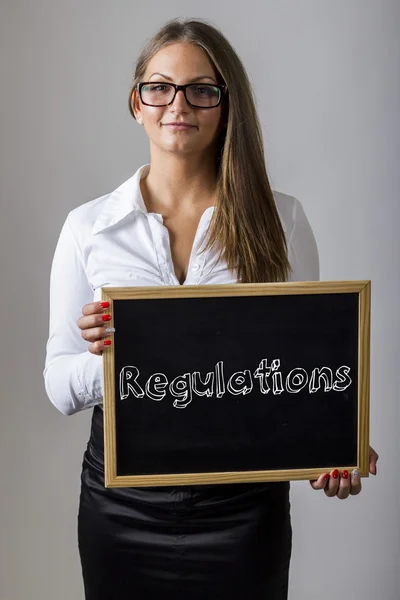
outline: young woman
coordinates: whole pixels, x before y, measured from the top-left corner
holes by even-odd
[[[291,537],[288,483],[273,483],[195,486],[134,489],[105,489],[104,484],[101,353],[112,341],[107,306],[99,302],[101,286],[152,286],[300,280],[316,280],[319,276],[318,254],[313,234],[300,203],[294,198],[271,191],[265,167],[261,130],[249,81],[240,59],[223,35],[210,25],[197,20],[175,21],[167,23],[146,46],[139,57],[129,100],[131,115],[144,127],[149,139],[151,160],[115,191],[72,210],[64,224],[55,254],[51,277],[51,314],[45,373],[46,392],[59,411],[69,415],[94,406],[91,436],[84,456],[78,525],[79,548],[87,600],[121,600],[158,597],[191,600],[249,599],[282,600],[287,598]],[[324,489],[327,495],[344,498],[361,490],[358,474],[334,471],[311,483],[315,489]],[[371,460],[372,472],[377,458],[374,453]]]

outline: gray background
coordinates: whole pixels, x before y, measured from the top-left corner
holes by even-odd
[[[58,413],[45,396],[42,373],[48,326],[48,280],[53,251],[63,222],[69,209],[114,189],[149,158],[145,133],[128,115],[127,100],[133,63],[142,44],[164,20],[177,16],[205,17],[222,29],[242,57],[255,89],[264,132],[269,173],[274,188],[300,198],[318,239],[322,279],[372,279],[371,441],[381,455],[379,478],[365,480],[362,495],[342,502],[312,491],[306,481],[292,485],[294,540],[290,593],[291,600],[348,597],[366,600],[398,600],[400,587],[399,446],[399,273],[400,43],[400,2],[395,0],[254,0],[225,2],[182,0],[151,2],[84,0],[2,0],[0,16],[1,108],[0,167],[1,228],[0,239],[2,342],[1,346],[0,461],[0,600],[67,600],[83,598],[76,537],[76,519],[81,461],[88,434],[90,411],[68,418]]]

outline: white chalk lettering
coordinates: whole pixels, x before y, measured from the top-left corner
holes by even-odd
[[[320,383],[321,377],[324,381],[324,391],[327,392],[332,389],[333,379],[332,370],[328,367],[323,367],[321,368],[317,368],[313,369],[310,381],[309,388],[310,393],[314,393],[320,389]],[[318,380],[317,385],[314,381],[318,375]]]
[[[185,373],[184,375],[176,377],[170,384],[169,388],[171,395],[175,397],[173,404],[174,408],[184,408],[192,401],[192,397],[191,378],[190,373]]]
[[[251,392],[253,388],[253,384],[252,382],[250,370],[247,370],[234,373],[229,380],[227,386],[228,391],[233,395],[237,395],[241,394],[245,395]]]
[[[218,398],[222,397],[225,393],[224,371],[224,366],[223,361],[221,361],[217,363],[216,368],[216,390],[217,388],[216,394],[217,398]]]
[[[135,397],[140,398],[144,397],[144,391],[139,385],[136,380],[139,375],[139,370],[134,366],[126,366],[121,369],[119,380],[120,388],[120,396],[121,400],[126,399],[131,391]],[[133,382],[131,381],[133,374],[134,376]]]
[[[168,380],[166,376],[162,373],[157,373],[150,376],[146,384],[145,389],[146,395],[151,399],[155,401],[162,401],[166,394],[165,388],[168,384]]]
[[[336,370],[336,377],[339,379],[333,383],[333,390],[341,392],[347,389],[352,383],[352,379],[347,375],[350,371],[350,367],[343,365]]]
[[[207,373],[205,382],[201,381],[201,376],[199,372],[194,372],[192,376],[192,392],[199,396],[205,396],[210,397],[213,395],[214,387],[214,372]]]
[[[227,393],[233,396],[250,394],[253,390],[256,379],[258,382],[257,390],[263,395],[269,394],[280,395],[285,391],[291,394],[297,394],[308,387],[308,393],[313,394],[322,388],[323,393],[332,392],[343,392],[353,383],[350,374],[351,368],[346,365],[342,365],[336,369],[334,382],[333,370],[326,366],[317,367],[313,369],[310,376],[306,369],[299,367],[294,368],[284,377],[281,371],[281,359],[274,358],[269,363],[267,358],[262,358],[254,372],[248,370],[236,371],[225,382],[224,362],[220,361],[215,364],[214,371],[209,371],[203,377],[199,371],[189,372],[177,376],[170,383],[166,374],[159,372],[150,375],[144,384],[144,388],[139,384],[140,370],[135,366],[124,366],[121,370],[119,376],[119,389],[120,399],[124,400],[130,396],[137,398],[147,398],[153,401],[162,401],[169,392],[173,399],[173,407],[181,409],[186,407],[193,401],[193,396],[210,398],[212,397],[221,398]],[[272,376],[272,389],[269,381]]]
[[[286,390],[291,393],[298,393],[307,385],[308,381],[308,375],[306,371],[302,368],[297,368],[290,371],[286,379]]]
[[[254,376],[259,379],[260,390],[262,394],[266,394],[270,391],[270,387],[267,380],[271,373],[271,367],[268,367],[268,360],[263,358],[260,362],[258,367],[254,373]]]
[[[281,394],[284,390],[281,372],[277,370],[280,368],[280,359],[274,359],[272,362],[272,366],[273,376],[272,374],[273,382],[273,394],[276,395]]]

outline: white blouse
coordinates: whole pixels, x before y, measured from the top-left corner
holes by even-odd
[[[168,230],[163,224],[162,215],[147,212],[141,193],[139,182],[149,171],[149,165],[142,165],[133,176],[111,193],[84,204],[71,211],[66,219],[59,238],[52,265],[50,283],[50,321],[44,375],[46,391],[52,403],[66,416],[102,403],[102,357],[87,352],[88,343],[83,340],[77,322],[85,304],[101,299],[101,286],[163,286],[178,285],[171,256]],[[310,225],[299,201],[290,196],[274,191],[274,196],[288,244],[289,258],[292,270],[290,281],[310,281],[319,279],[319,263],[317,247]],[[198,226],[189,262],[187,277],[183,285],[200,285],[237,283],[237,278],[224,262],[217,263],[217,250],[201,252],[214,207],[210,207],[203,213]]]

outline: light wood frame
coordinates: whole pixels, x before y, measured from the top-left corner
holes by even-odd
[[[128,287],[114,287],[102,288],[102,300],[110,303],[109,312],[112,318],[106,326],[113,326],[113,301],[128,299],[148,299],[243,296],[359,293],[358,350],[358,431],[357,464],[343,467],[350,471],[357,468],[361,477],[369,477],[369,422],[370,368],[370,306],[371,282],[367,280],[355,281],[293,282],[275,283],[192,286]],[[103,351],[104,397],[104,431],[105,487],[139,487],[173,485],[191,485],[221,483],[300,480],[305,479],[315,479],[330,468],[319,468],[290,470],[223,472],[117,476],[114,370],[114,344]]]

